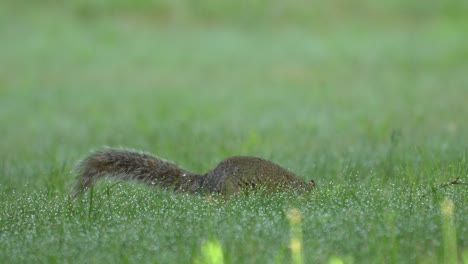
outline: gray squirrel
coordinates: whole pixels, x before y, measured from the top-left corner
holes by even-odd
[[[244,156],[235,156],[227,158],[221,162],[213,169],[202,175],[185,170],[173,163],[163,160],[145,152],[125,149],[107,148],[93,152],[77,164],[77,182],[73,192],[75,196],[90,188],[100,178],[107,177],[125,180],[131,180],[180,192],[193,193],[218,193],[224,195],[232,195],[247,190],[263,190],[267,192],[290,190],[306,192],[312,190],[316,183],[312,180],[307,183],[293,173],[270,161],[256,157]]]

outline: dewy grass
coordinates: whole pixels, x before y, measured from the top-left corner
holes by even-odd
[[[303,248],[302,229],[301,223],[302,221],[302,217],[301,212],[297,209],[294,208],[288,211],[288,217],[290,228],[290,240],[289,247],[291,251],[291,263],[296,264],[303,264],[303,253],[302,246]]]
[[[442,225],[443,241],[443,245],[444,263],[453,264],[458,263],[458,257],[456,228],[454,224],[454,210],[455,210],[453,202],[448,199],[446,199],[441,203],[440,208],[442,216]]]
[[[207,249],[208,260],[217,260],[221,251],[224,263],[285,263],[293,259],[290,245],[292,237],[289,210],[295,207],[301,214],[301,257],[303,263],[421,263],[453,262],[468,257],[468,190],[465,184],[445,184],[468,181],[466,102],[468,97],[466,13],[464,7],[451,0],[440,5],[428,5],[426,1],[364,1],[359,8],[300,0],[295,6],[264,1],[254,8],[231,2],[237,10],[206,0],[184,14],[184,8],[191,8],[186,0],[173,9],[181,16],[173,17],[171,11],[145,5],[164,1],[117,1],[108,9],[105,1],[74,0],[63,5],[50,3],[23,4],[18,1],[0,1],[0,210],[0,259],[6,263],[191,263]],[[85,154],[103,146],[137,148],[174,161],[182,167],[199,172],[207,171],[227,156],[252,155],[272,160],[308,181],[314,178],[317,188],[310,194],[281,193],[269,195],[254,193],[229,199],[213,196],[177,194],[128,182],[102,181],[93,190],[75,199],[68,197],[75,179],[72,168]],[[441,207],[445,199],[453,202],[453,212],[443,215]],[[321,16],[309,15],[310,9]]]
[[[201,254],[200,259],[196,259],[193,263],[206,264],[223,264],[224,260],[222,248],[218,241],[214,239],[212,239],[208,241],[204,241],[201,245]]]

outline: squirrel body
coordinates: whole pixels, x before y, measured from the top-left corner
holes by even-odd
[[[288,189],[300,191],[312,190],[315,184],[313,180],[307,183],[293,173],[270,161],[256,157],[244,156],[235,156],[227,158],[221,162],[213,169],[202,175],[185,170],[173,163],[156,157],[148,153],[124,149],[107,148],[102,150],[92,152],[78,164],[77,169],[78,176],[76,185],[74,190],[76,195],[91,187],[99,178],[108,177],[124,180],[131,180],[180,192],[195,193],[219,193],[225,195],[229,195],[248,190],[264,190],[268,192]]]

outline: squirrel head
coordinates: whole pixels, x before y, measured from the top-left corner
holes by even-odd
[[[315,181],[314,180],[310,180],[308,183],[308,187],[311,189],[315,188]]]

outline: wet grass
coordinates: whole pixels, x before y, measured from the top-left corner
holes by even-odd
[[[291,208],[298,208],[303,214],[303,254],[306,262],[322,263],[335,256],[357,263],[443,262],[442,222],[439,207],[441,199],[434,195],[421,199],[424,188],[402,188],[396,187],[378,188],[373,185],[350,184],[346,186],[324,186],[311,195],[299,196],[292,194],[256,195],[226,200],[216,197],[205,197],[173,194],[161,191],[157,192],[138,186],[121,186],[109,191],[103,186],[94,189],[93,193],[76,201],[59,194],[49,194],[36,192],[8,194],[2,196],[2,257],[8,263],[53,262],[160,262],[164,263],[189,262],[200,255],[200,245],[207,240],[216,239],[222,246],[225,260],[230,263],[269,263],[279,260],[286,263],[290,258],[287,212]],[[452,189],[437,192],[440,197],[449,197],[458,206],[455,210],[456,227],[460,249],[466,248],[464,237],[466,233],[466,209],[462,207],[467,198],[466,190]]]
[[[281,263],[290,261],[288,210],[298,208],[302,215],[303,260],[307,263],[324,263],[339,258],[348,263],[439,263],[451,258],[444,255],[443,220],[439,206],[446,198],[454,203],[454,222],[459,261],[468,248],[468,190],[466,185],[441,185],[460,177],[460,181],[468,182],[467,146],[468,42],[463,2],[421,8],[416,2],[389,1],[384,7],[366,2],[365,8],[356,10],[325,4],[317,5],[316,13],[333,14],[312,17],[290,15],[308,5],[300,0],[278,15],[273,7],[260,1],[269,11],[258,17],[250,8],[211,7],[207,0],[185,13],[174,6],[157,9],[144,1],[138,2],[144,7],[134,6],[122,1],[107,10],[105,1],[75,1],[65,6],[51,3],[42,6],[6,1],[0,7],[0,150],[0,259],[6,263],[102,262],[185,263],[200,259],[200,249],[205,241],[219,241],[227,263]],[[253,195],[227,200],[217,197],[179,195],[134,184],[104,182],[78,200],[69,199],[68,192],[73,182],[72,165],[90,150],[104,145],[139,148],[176,162],[183,167],[198,172],[207,171],[225,157],[238,154],[259,156],[272,160],[317,183],[316,191],[303,197],[295,194]]]

